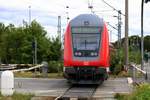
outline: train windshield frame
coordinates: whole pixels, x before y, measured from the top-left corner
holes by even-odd
[[[72,29],[72,33],[91,33],[89,34],[94,33],[99,33],[100,32],[100,28],[98,27],[72,27],[71,31]]]
[[[90,53],[93,52],[97,53],[97,55],[100,47],[101,34],[100,27],[72,27],[72,40],[73,48],[74,56],[76,52],[80,52],[82,53],[81,56],[83,57],[87,56],[91,56]]]

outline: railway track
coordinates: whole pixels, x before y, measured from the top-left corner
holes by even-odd
[[[99,85],[73,85],[71,86],[60,96],[55,99],[56,100],[70,100],[72,98],[78,100],[79,99],[83,100],[81,99],[88,100],[92,100],[94,94],[98,86]]]

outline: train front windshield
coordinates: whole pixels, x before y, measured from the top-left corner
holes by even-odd
[[[99,39],[98,34],[73,34],[73,42],[74,50],[97,50],[99,46]]]
[[[74,54],[75,56],[86,57],[93,57],[98,56],[98,53],[100,45],[100,32],[98,27],[91,27],[87,28],[83,27],[84,28],[79,27],[81,28],[72,28],[72,32],[73,44],[73,48]]]

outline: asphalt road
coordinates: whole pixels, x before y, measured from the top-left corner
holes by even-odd
[[[32,93],[36,95],[37,96],[59,96],[63,94],[70,86],[65,79],[50,79],[34,78],[15,78],[15,88],[14,88],[16,92],[25,93]],[[116,93],[128,93],[132,91],[132,86],[127,83],[127,78],[110,78],[103,83],[103,84],[98,87],[95,93],[94,97],[104,97],[102,98],[109,97],[114,97],[112,96]]]
[[[16,92],[23,93],[31,93],[36,95],[40,95],[38,96],[43,95],[43,96],[46,95],[52,95],[56,96],[59,95],[67,89],[69,85],[67,83],[65,79],[52,79],[36,78],[15,78],[14,83],[15,81],[14,89]]]

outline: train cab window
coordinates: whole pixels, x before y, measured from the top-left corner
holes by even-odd
[[[98,54],[100,43],[100,31],[99,33],[98,28],[92,28],[94,29],[90,28],[88,29],[87,27],[86,30],[79,28],[80,29],[76,29],[72,31],[72,35],[73,41],[72,40],[73,44],[73,48],[74,56],[87,57],[85,56],[89,57],[93,57],[98,56]]]
[[[97,50],[99,46],[99,37],[97,35],[99,34],[73,34],[73,39],[74,49],[79,50]]]

